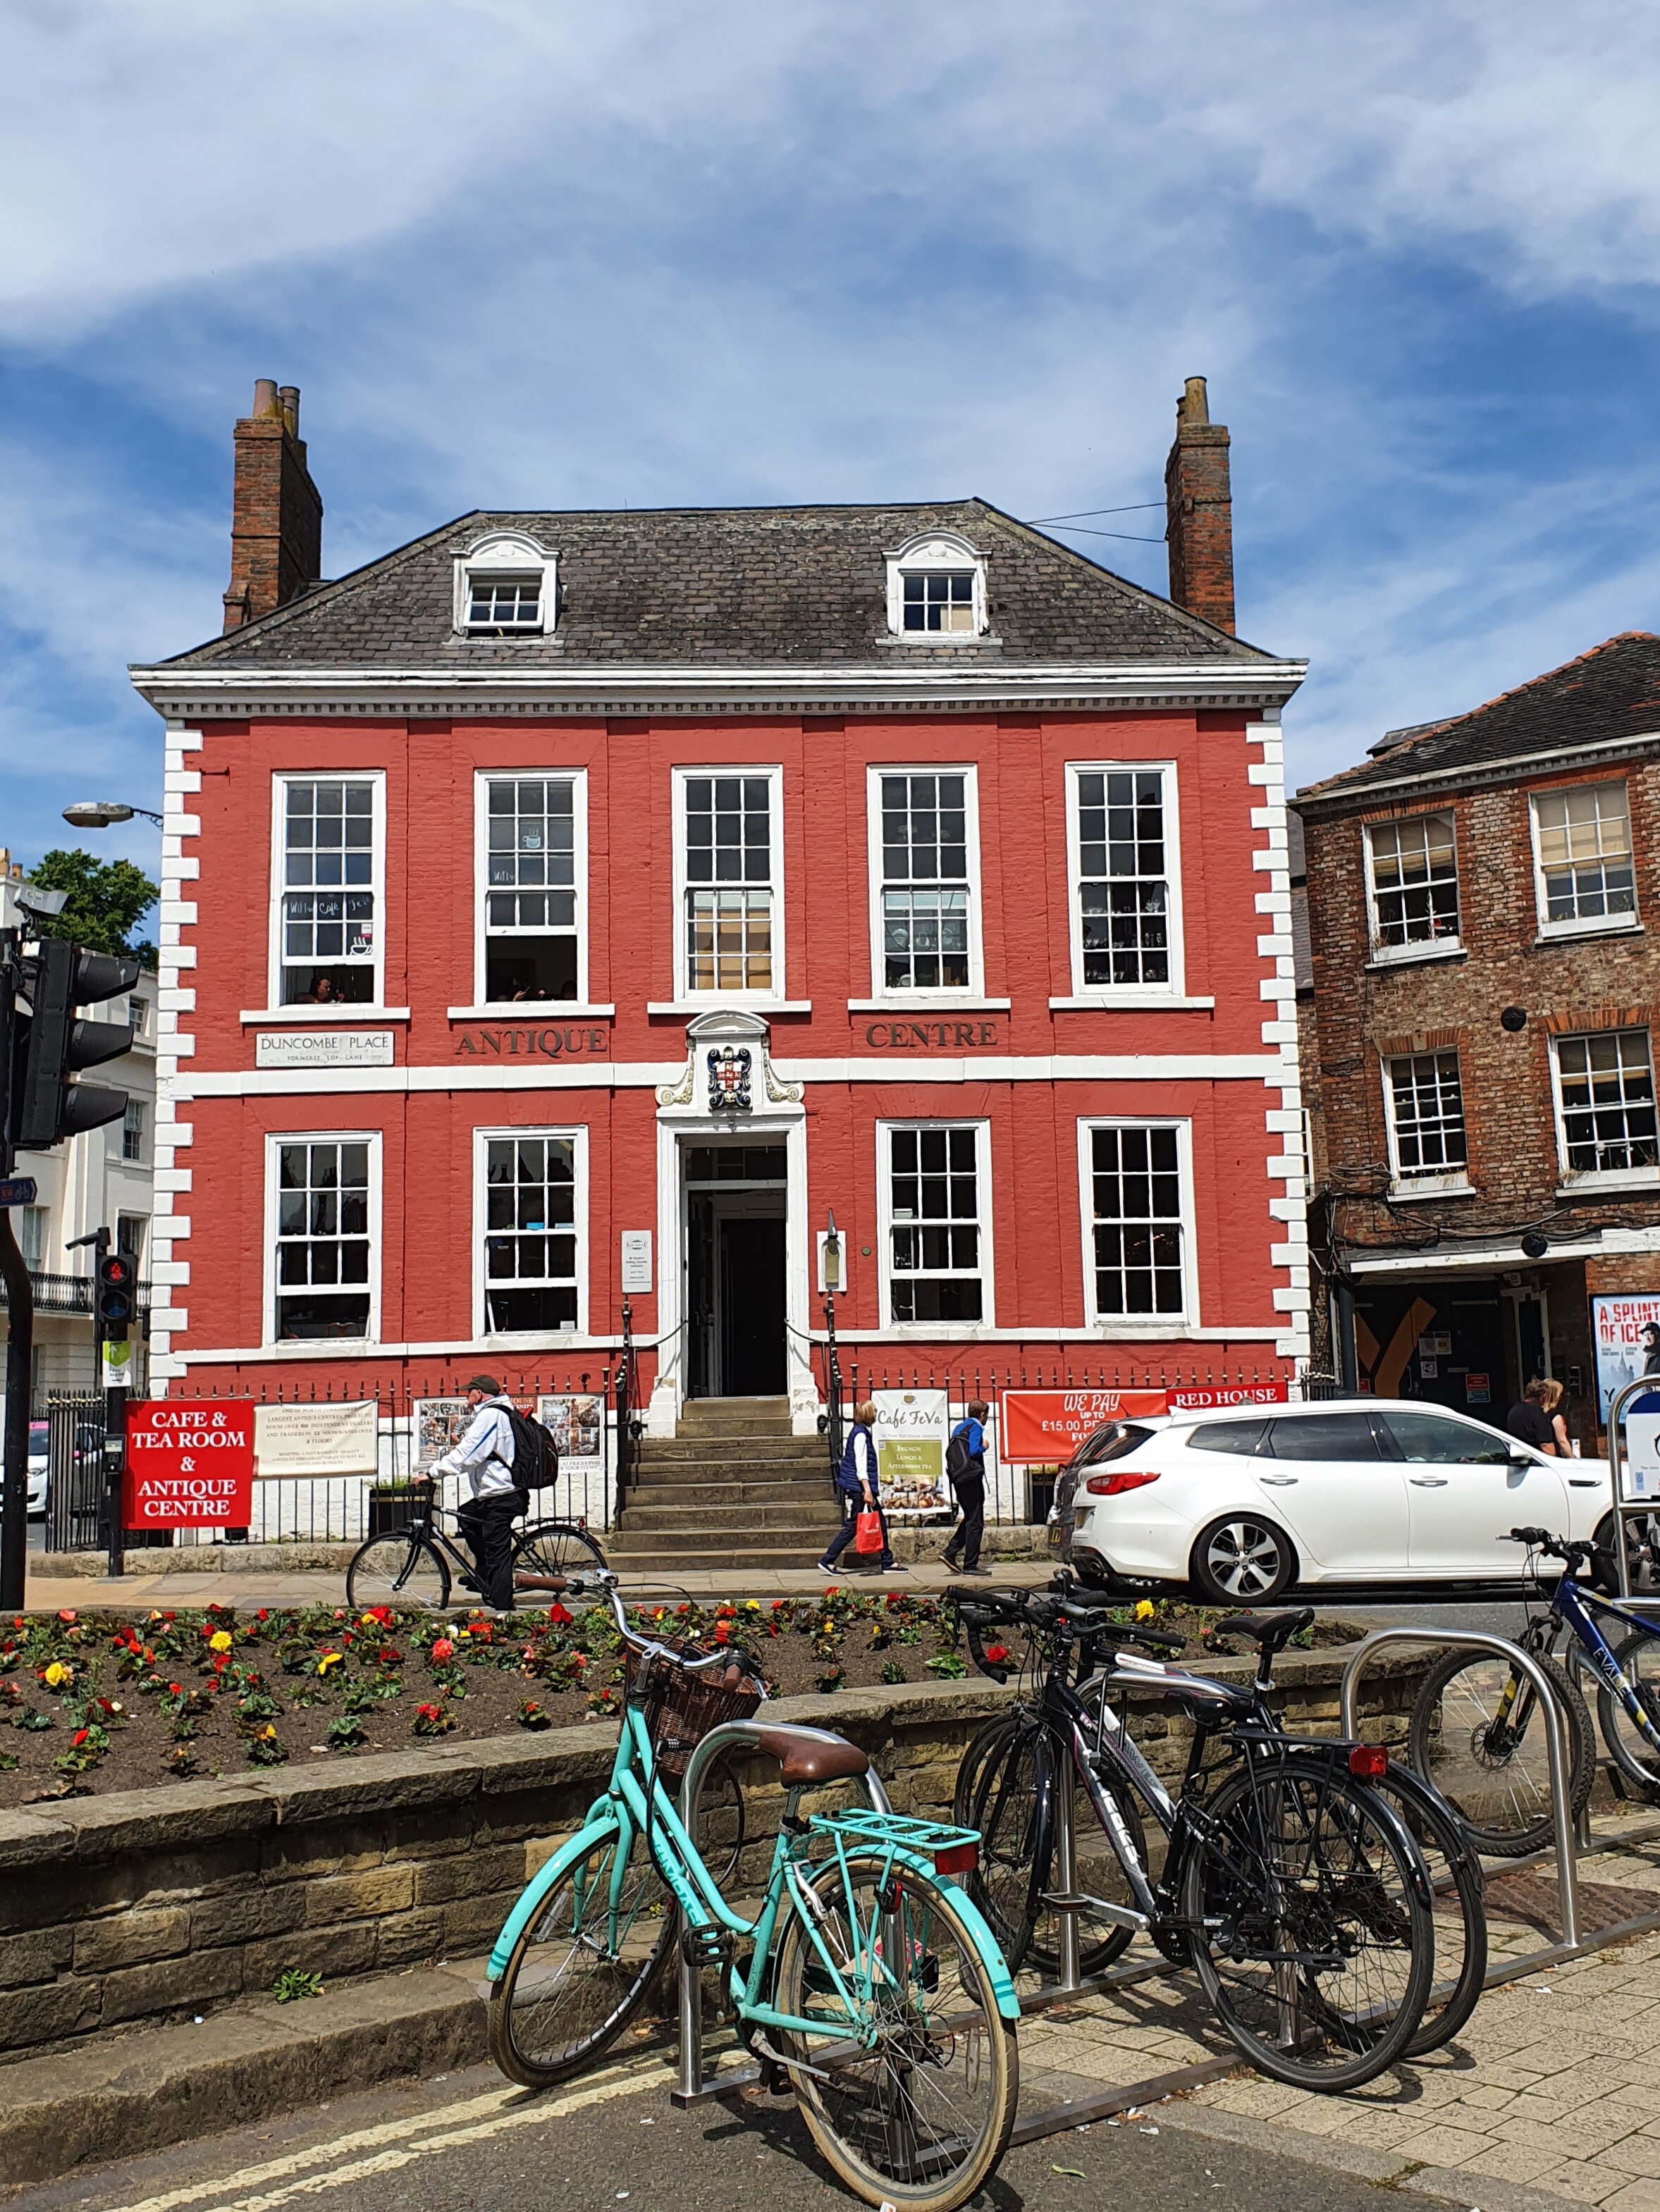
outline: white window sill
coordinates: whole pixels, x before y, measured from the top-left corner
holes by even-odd
[[[1467,949],[1459,939],[1419,943],[1399,947],[1372,946],[1371,957],[1365,963],[1366,971],[1372,972],[1467,957]]]
[[[1391,1202],[1396,1204],[1415,1200],[1480,1194],[1464,1175],[1415,1176],[1390,1182],[1389,1196]]]
[[[371,1337],[362,1339],[316,1339],[268,1340],[260,1349],[263,1355],[268,1358],[326,1358],[342,1353],[355,1354],[379,1349],[379,1339]]]
[[[919,993],[913,994],[896,994],[885,998],[847,1001],[848,1012],[892,1013],[908,1010],[921,1012],[989,1012],[1011,1011],[1012,1002],[1008,998],[987,998],[969,994]]]
[[[992,1326],[990,1321],[983,1320],[970,1323],[900,1322],[890,1320],[885,1324],[886,1332],[907,1339],[968,1343],[976,1340]]]
[[[811,1000],[775,1000],[738,994],[723,996],[716,994],[702,999],[670,1002],[648,1002],[645,1009],[649,1017],[689,1018],[716,1012],[736,1011],[763,1018],[776,1014],[810,1014],[813,1007]]]
[[[1127,989],[1116,992],[1106,991],[1066,997],[1051,997],[1048,1002],[1049,1011],[1213,1010],[1216,1003],[1213,996],[1175,994]]]
[[[1554,922],[1540,921],[1535,945],[1604,936],[1633,936],[1645,933],[1641,921],[1635,915],[1628,916],[1597,917]]]
[[[407,1021],[410,1019],[410,1008],[362,1004],[321,1005],[310,1003],[240,1012],[239,1020],[246,1025],[287,1025],[291,1024]]]
[[[1122,1337],[1154,1339],[1189,1334],[1195,1325],[1189,1315],[1183,1313],[1140,1316],[1117,1315],[1093,1316],[1089,1324],[1091,1330],[1104,1338],[1116,1339]]]
[[[987,629],[977,631],[920,631],[891,630],[879,634],[876,641],[879,646],[905,648],[945,645],[958,647],[990,645],[1000,647],[1005,641],[997,635]]]
[[[1648,1191],[1660,1188],[1660,1166],[1622,1170],[1588,1171],[1572,1176],[1559,1186],[1555,1195],[1560,1199],[1571,1199],[1582,1194]]]
[[[447,1018],[453,1020],[501,1018],[505,1016],[540,1020],[570,1018],[580,1020],[615,1018],[615,1006],[550,1000],[519,1000],[511,1002],[447,1007]]]

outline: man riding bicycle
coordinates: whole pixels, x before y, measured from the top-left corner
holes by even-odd
[[[465,1395],[472,1417],[459,1443],[428,1472],[412,1478],[418,1484],[430,1483],[444,1474],[467,1474],[471,1497],[457,1512],[458,1528],[471,1552],[476,1565],[478,1588],[487,1607],[499,1613],[511,1612],[514,1600],[510,1548],[512,1524],[527,1510],[529,1495],[514,1480],[515,1441],[510,1417],[514,1407],[495,1376],[481,1374],[471,1378]]]

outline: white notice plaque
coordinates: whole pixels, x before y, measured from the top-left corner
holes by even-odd
[[[653,1236],[650,1231],[621,1231],[622,1289],[625,1292],[649,1292],[653,1286]]]
[[[263,1031],[256,1038],[256,1066],[260,1068],[328,1069],[391,1066],[393,1063],[393,1035],[390,1030],[337,1030],[321,1029],[289,1031]]]

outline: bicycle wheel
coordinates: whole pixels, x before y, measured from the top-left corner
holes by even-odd
[[[488,2014],[488,2041],[491,2058],[509,2078],[531,2087],[544,2087],[574,2074],[608,2047],[638,2008],[672,1944],[678,1911],[640,1832],[631,1830],[627,1857],[619,1863],[623,1832],[618,1825],[558,1877],[524,1929],[499,1980],[492,1987]]]
[[[516,1592],[520,1576],[562,1577],[606,1567],[606,1559],[599,1543],[583,1529],[567,1522],[549,1521],[530,1524],[514,1542],[510,1561]],[[533,1597],[533,1584],[526,1595]]]
[[[1623,1778],[1649,1802],[1660,1802],[1660,1755],[1611,1689],[1602,1685],[1597,1693],[1597,1717],[1603,1742]],[[1660,1731],[1660,1639],[1635,1629],[1614,1648],[1614,1655],[1647,1721]]]
[[[409,1611],[441,1611],[449,1604],[451,1576],[442,1555],[425,1538],[395,1531],[368,1540],[355,1554],[346,1571],[347,1605],[356,1612],[378,1605]]]
[[[1245,2057],[1262,2072],[1298,2087],[1335,2094],[1373,2079],[1402,2054],[1417,2028],[1430,1990],[1435,1948],[1428,1890],[1422,1864],[1401,1823],[1374,1794],[1326,1763],[1290,1759],[1230,1777],[1208,1806],[1206,1833],[1195,1838],[1181,1872],[1181,1910],[1192,1962],[1221,2024]]]
[[[1532,1685],[1508,1662],[1496,1656],[1453,1650],[1432,1665],[1414,1703],[1408,1729],[1408,1763],[1429,1781],[1463,1821],[1471,1845],[1482,1853],[1511,1857],[1548,1846],[1554,1834],[1547,1736]],[[1559,1663],[1540,1654],[1537,1660],[1552,1687],[1566,1732],[1571,1811],[1575,1819],[1589,1800],[1596,1770],[1590,1717],[1581,1695]]]
[[[959,1771],[954,1810],[960,1825],[979,1831],[976,1865],[965,1883],[970,1896],[992,1929],[1013,1973],[1025,1964],[1037,1913],[1034,1867],[1040,1868],[1038,1881],[1047,1883],[1049,1849],[1040,1837],[1044,1783],[1052,1764],[1046,1739],[1031,1718],[1014,1716],[997,1719],[974,1740]]]
[[[800,2109],[821,2155],[849,2189],[872,2204],[892,2204],[897,2212],[954,2212],[991,2177],[1008,2145],[1018,2100],[1018,2073],[1015,2028],[999,2014],[992,1978],[946,1883],[906,1869],[883,1891],[885,1854],[849,1852],[805,1873],[815,1907],[812,1936],[800,1911],[789,1914],[779,1948],[775,1979],[775,2008],[812,2027],[778,2033],[781,2053],[804,2069],[791,2075]],[[824,1966],[818,1944],[835,1964],[846,1999]]]
[[[1422,1856],[1432,1891],[1434,1959],[1431,1992],[1422,2021],[1406,2047],[1405,2057],[1418,2057],[1448,2043],[1467,2022],[1484,1990],[1487,1958],[1487,1933],[1483,1899],[1484,1881],[1480,1861],[1468,1844],[1456,1816],[1444,1811],[1415,1774],[1394,1764],[1387,1776],[1371,1785],[1400,1816]]]

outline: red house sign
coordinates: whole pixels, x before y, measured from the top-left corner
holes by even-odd
[[[127,1528],[247,1526],[252,1517],[254,1411],[252,1401],[221,1402],[166,1400],[128,1406],[123,1519]]]

